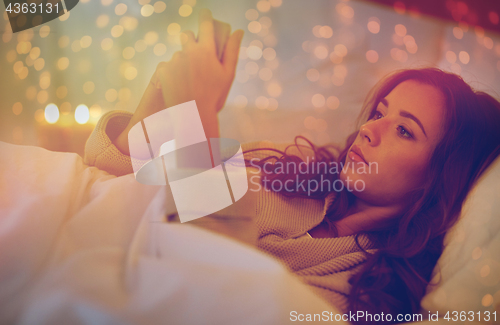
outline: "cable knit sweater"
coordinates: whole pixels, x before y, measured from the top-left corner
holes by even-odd
[[[317,225],[323,220],[326,209],[335,197],[333,193],[324,199],[289,198],[274,192],[262,189],[255,197],[256,223],[259,235],[257,244],[259,248],[278,259],[322,297],[343,312],[348,311],[347,296],[350,290],[349,278],[355,273],[359,271],[361,266],[366,260],[366,255],[358,246],[355,241],[355,236],[348,236],[337,238],[310,238],[302,235]],[[106,114],[101,118],[86,144],[84,160],[86,164],[95,166],[117,176],[133,173],[130,157],[122,154],[111,142],[121,133],[128,123],[133,114],[122,111],[113,111]],[[374,246],[365,235],[358,236],[360,245],[369,252],[374,252]],[[258,143],[243,144],[243,151],[259,147]]]

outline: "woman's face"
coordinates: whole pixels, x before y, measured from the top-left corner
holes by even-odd
[[[384,98],[380,102],[373,117],[362,126],[353,144],[349,150],[341,177],[345,186],[354,190],[353,193],[360,199],[372,205],[385,206],[404,203],[405,198],[410,191],[422,185],[432,153],[444,134],[444,122],[445,100],[443,95],[437,88],[411,80],[407,80],[399,84]]]

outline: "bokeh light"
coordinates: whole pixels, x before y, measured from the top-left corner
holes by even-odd
[[[59,110],[57,106],[53,103],[49,104],[45,107],[44,114],[45,119],[48,123],[52,124],[57,122],[59,118]]]
[[[75,110],[75,115],[74,115],[76,122],[80,124],[84,124],[88,122],[90,117],[89,110],[87,106],[83,104],[81,104],[77,106]]]

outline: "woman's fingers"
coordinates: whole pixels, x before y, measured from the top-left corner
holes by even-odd
[[[180,40],[182,45],[182,49],[185,50],[196,43],[196,39],[194,34],[192,31],[188,30],[181,32]]]
[[[244,31],[240,29],[234,32],[229,38],[225,46],[222,59],[222,63],[228,72],[229,71],[233,75],[234,75],[236,67],[238,61],[240,45],[243,37]]]
[[[210,10],[206,9],[201,9],[199,16],[199,23],[198,42],[205,45],[210,48],[215,50],[214,29],[213,19]]]

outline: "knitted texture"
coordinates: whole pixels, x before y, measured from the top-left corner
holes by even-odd
[[[358,241],[362,248],[358,247],[354,235],[337,238],[297,238],[318,225],[323,220],[327,206],[335,199],[335,193],[331,193],[324,199],[290,198],[275,192],[266,190],[262,187],[257,196],[256,211],[257,216],[255,221],[259,232],[257,247],[280,261],[293,273],[312,288],[315,292],[341,311],[345,313],[348,309],[347,297],[351,288],[348,279],[359,270],[368,257],[364,250],[372,254],[375,248],[366,236],[362,235],[358,236]],[[122,153],[114,146],[112,141],[124,130],[133,114],[121,111],[112,111],[102,117],[87,142],[85,150],[85,162],[117,176],[133,172],[130,158]],[[246,144],[242,146],[243,151],[264,147],[272,147],[283,151],[287,145],[275,145],[267,141]],[[275,153],[262,151],[245,154],[245,158],[259,157]],[[254,168],[249,168],[249,176],[255,176],[258,171]]]

